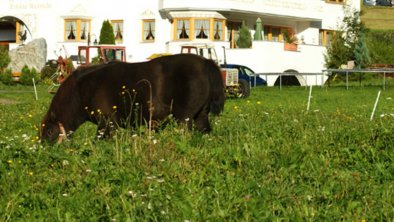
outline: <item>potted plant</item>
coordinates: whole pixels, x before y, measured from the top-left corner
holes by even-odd
[[[283,33],[284,46],[284,50],[289,51],[297,51],[298,46],[297,43],[297,39],[295,35],[291,33],[287,30],[286,29]]]

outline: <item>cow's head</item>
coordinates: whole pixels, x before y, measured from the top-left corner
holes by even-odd
[[[56,141],[58,142],[56,143],[61,143],[63,140],[67,138],[66,131],[62,123],[57,119],[55,114],[51,111],[49,111],[44,117],[42,122],[41,125],[40,135],[41,141],[46,141],[52,143]]]

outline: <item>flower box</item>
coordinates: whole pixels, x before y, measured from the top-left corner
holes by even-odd
[[[287,51],[297,51],[298,47],[299,46],[295,43],[284,43],[284,50]]]

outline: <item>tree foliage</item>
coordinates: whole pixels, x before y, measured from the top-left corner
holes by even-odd
[[[358,38],[358,40],[356,43],[353,53],[354,53],[356,69],[357,68],[359,69],[366,68],[370,62],[369,50],[366,43],[365,38],[365,34],[363,33],[362,32]]]
[[[356,67],[363,68],[367,66],[370,61],[369,56],[369,51],[366,43],[365,42],[365,33],[367,30],[364,25],[360,20],[361,12],[353,9],[348,6],[344,6],[344,16],[338,31],[334,36],[331,43],[327,47],[327,51],[325,55],[326,68],[339,68],[341,64],[346,64],[350,60],[355,60]]]
[[[23,85],[33,85],[33,80],[32,80],[34,77],[34,81],[37,83],[38,83],[40,79],[40,75],[39,74],[35,68],[30,69],[26,64],[22,69],[21,75],[19,78],[20,83]]]
[[[5,47],[1,47],[0,45],[0,72],[1,72],[7,67],[10,62],[10,59],[8,51]]]
[[[371,30],[366,33],[366,37],[367,45],[369,49],[371,59],[371,63],[378,64],[376,63],[385,64],[394,64],[394,31]]]
[[[252,45],[252,37],[251,33],[249,29],[246,25],[244,21],[243,21],[241,26],[239,30],[239,37],[236,42],[238,48],[250,48]]]
[[[99,44],[115,44],[115,38],[113,28],[109,20],[104,20],[106,21],[103,21],[101,29],[100,34]]]
[[[346,41],[342,32],[338,31],[333,36],[330,44],[327,48],[326,54],[324,55],[325,57],[326,67],[329,68],[339,68],[342,64],[346,64],[350,55],[350,51],[348,47],[345,47],[345,43]]]

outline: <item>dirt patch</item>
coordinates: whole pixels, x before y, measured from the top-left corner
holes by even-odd
[[[18,102],[14,100],[8,99],[0,98],[0,104],[4,105],[8,105],[17,104]]]

